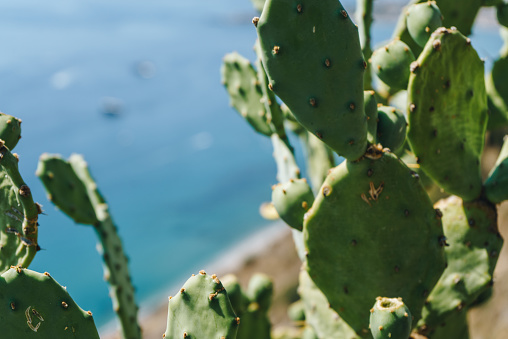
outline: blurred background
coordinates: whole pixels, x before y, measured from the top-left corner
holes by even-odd
[[[228,104],[230,100],[220,82],[221,59],[227,52],[236,51],[251,59],[255,58],[252,49],[256,34],[250,20],[257,15],[249,0],[194,1],[66,0],[18,0],[0,3],[0,46],[0,111],[22,119],[22,138],[15,150],[20,156],[20,168],[37,201],[43,204],[46,215],[41,216],[39,242],[43,250],[38,253],[30,268],[42,272],[47,271],[67,289],[82,309],[93,311],[97,326],[103,326],[114,317],[102,271],[101,260],[95,249],[96,238],[91,228],[76,225],[47,200],[41,184],[34,175],[39,155],[45,152],[59,153],[66,157],[73,153],[82,153],[108,202],[130,259],[130,266],[142,312],[146,310],[147,301],[166,292],[170,286],[179,286],[192,274],[222,254],[236,243],[269,226],[270,222],[262,219],[258,212],[259,204],[269,199],[276,172],[270,140],[256,135]],[[483,9],[472,38],[474,46],[485,60],[489,69],[502,44],[491,9]],[[390,38],[398,14],[405,0],[375,2],[376,9],[373,33],[374,46]],[[350,13],[354,12],[354,0],[342,2]]]

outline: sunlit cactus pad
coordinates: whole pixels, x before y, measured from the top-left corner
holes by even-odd
[[[364,158],[356,162],[347,161],[331,170],[304,222],[304,236],[306,243],[308,272],[313,280],[326,296],[332,308],[359,334],[368,333],[369,315],[366,311],[370,309],[376,297],[383,295],[402,297],[417,320],[426,298],[439,278],[445,267],[443,232],[439,213],[435,211],[417,176],[392,154],[387,152],[371,156],[379,159]]]
[[[199,274],[195,275],[188,279],[182,288],[174,297],[170,297],[168,308],[168,312],[167,329],[162,338],[177,339],[183,338],[194,339],[235,339],[240,320],[234,312],[226,291],[217,276],[213,275],[207,275],[204,271],[200,271]]]
[[[357,28],[339,1],[335,0],[322,0],[318,2],[311,0],[294,1],[290,0],[268,0],[256,26],[262,50],[262,59],[270,81],[270,86],[289,108],[301,124],[321,139],[339,154],[349,159],[356,160],[364,153],[367,143],[367,125],[363,102],[363,75],[366,65],[362,55]]]

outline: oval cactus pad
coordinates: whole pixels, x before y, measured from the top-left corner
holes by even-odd
[[[332,308],[360,335],[368,335],[369,313],[373,301],[380,295],[398,296],[403,298],[417,320],[426,298],[439,278],[445,267],[443,244],[443,231],[440,218],[441,214],[435,211],[430,200],[419,182],[418,176],[408,168],[393,154],[384,152],[377,160],[366,158],[356,162],[347,161],[331,170],[304,222],[304,235],[308,253],[307,258],[308,272],[313,280],[326,296]]]
[[[449,193],[457,195],[470,202],[479,196],[481,191],[480,158],[483,147],[488,112],[484,76],[484,65],[468,39],[456,30],[441,28],[432,34],[424,50],[413,65],[408,88],[408,111],[409,119],[408,139],[422,169],[440,186]]]
[[[352,160],[358,159],[365,151],[367,144],[367,124],[363,101],[363,75],[366,65],[362,55],[359,39],[358,30],[339,1],[331,0],[312,1],[308,0],[268,0],[259,21],[255,21],[262,51],[262,60],[270,81],[270,88],[281,98],[301,124],[321,139],[340,155]]]

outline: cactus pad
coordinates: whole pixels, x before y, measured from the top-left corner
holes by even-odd
[[[267,121],[267,114],[265,106],[263,103],[263,92],[260,84],[258,80],[258,76],[256,71],[247,59],[235,52],[225,56],[221,71],[222,77],[222,81],[226,88],[230,96],[231,104],[250,125],[258,132],[269,137],[273,131]]]
[[[9,115],[0,112],[0,140],[3,140],[7,148],[12,151],[18,142],[21,137],[21,120]]]
[[[410,311],[401,298],[394,298],[378,297],[371,311],[370,318],[370,329],[374,339],[382,339],[397,338],[404,339],[409,337],[411,330],[411,315]]]
[[[424,2],[424,3],[410,5],[407,11],[407,26],[409,33],[416,43],[417,42],[423,48],[431,35],[437,28],[442,27],[442,23],[443,17],[435,1]]]
[[[36,174],[44,184],[48,193],[48,199],[53,202],[56,206],[78,223],[91,225],[96,224],[98,220],[89,197],[85,186],[78,177],[70,164],[59,156],[45,153],[41,155]]]
[[[67,161],[56,155],[45,154],[41,156],[36,174],[40,177],[53,202],[76,222],[93,225],[100,242],[97,248],[103,259],[104,265],[104,278],[108,282],[114,309],[120,321],[123,334],[126,339],[137,339],[141,337],[141,332],[137,320],[137,314],[138,308],[135,301],[134,290],[128,268],[128,261],[123,249],[122,242],[118,234],[117,229],[110,215],[108,206],[98,190],[97,185],[91,175],[86,162],[81,155],[73,154]]]
[[[318,287],[314,283],[305,269],[300,271],[298,292],[303,303],[306,322],[314,328],[319,338],[331,338],[352,339],[356,339],[360,338],[350,326],[330,307],[327,299]]]
[[[442,28],[434,32],[417,61],[413,64],[408,89],[408,102],[409,120],[408,139],[422,169],[438,184],[449,193],[461,196],[467,202],[479,197],[481,191],[480,158],[483,147],[487,118],[487,103],[484,76],[484,65],[468,39],[456,30]]]
[[[299,179],[295,180],[291,180],[283,184],[279,184],[273,187],[272,196],[272,201],[274,206],[282,220],[284,220],[289,226],[301,231],[303,228],[303,217],[314,201],[314,196],[310,187],[305,179]]]
[[[304,222],[304,235],[307,251],[307,269],[312,279],[326,296],[332,308],[360,335],[368,332],[369,315],[365,310],[372,308],[372,301],[379,295],[401,296],[412,311],[416,320],[428,294],[438,280],[445,267],[443,244],[443,231],[439,214],[435,211],[417,176],[392,154],[387,152],[382,153],[370,151],[362,160],[355,162],[345,162],[331,170]]]
[[[362,55],[357,28],[338,0],[323,0],[318,2],[309,0],[296,1],[290,0],[268,0],[256,26],[262,50],[262,60],[269,78],[271,88],[281,98],[301,124],[341,155],[349,159],[356,160],[364,153],[367,145],[367,126],[363,103],[363,76],[366,65]]]
[[[495,207],[489,203],[481,202],[464,203],[457,197],[452,196],[446,200],[442,200],[435,205],[443,212],[443,225],[449,246],[445,247],[446,256],[448,265],[440,279],[430,294],[424,307],[419,325],[431,329],[436,327],[451,314],[460,310],[474,302],[479,295],[491,286],[494,268],[496,264],[503,242],[497,228],[497,215]]]
[[[181,290],[174,297],[170,297],[168,308],[168,312],[167,329],[162,338],[171,339],[178,339],[182,338],[195,339],[235,339],[240,319],[235,314],[233,310],[226,291],[218,278],[214,275],[207,275],[203,270],[198,275],[194,275],[188,279]]]
[[[11,266],[20,265],[26,268],[31,263],[37,251],[38,245],[37,241],[38,235],[38,214],[41,213],[41,207],[33,201],[31,191],[24,181],[19,172],[18,167],[18,159],[0,140],[0,273],[7,271]]]
[[[408,81],[410,74],[410,64],[415,61],[415,57],[409,46],[399,39],[396,39],[388,44],[374,51],[371,57],[372,68],[378,77],[386,84],[395,90],[407,89]]]
[[[382,144],[383,147],[389,148],[392,152],[396,153],[401,149],[405,142],[406,138],[406,129],[407,123],[402,111],[396,108],[388,106],[379,106],[378,111],[377,138],[377,142]]]
[[[13,267],[0,276],[0,331],[5,338],[38,338],[42,339],[49,338],[92,338],[100,339],[93,320],[91,312],[85,312],[75,303],[65,288],[61,286],[47,273],[42,274],[18,267]]]

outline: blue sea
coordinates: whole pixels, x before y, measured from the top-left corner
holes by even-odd
[[[220,68],[223,55],[235,50],[251,59],[255,58],[252,48],[256,35],[250,20],[257,14],[248,0],[195,1],[147,0],[87,0],[18,0],[0,3],[0,110],[22,119],[23,136],[15,150],[20,156],[20,168],[37,201],[44,205],[45,214],[40,217],[39,243],[42,249],[29,268],[49,273],[67,289],[82,308],[93,311],[98,326],[104,325],[114,317],[102,271],[102,261],[95,248],[96,238],[91,227],[76,224],[47,201],[42,185],[34,175],[39,155],[45,152],[58,153],[67,158],[72,152],[83,154],[109,204],[127,252],[138,301],[142,302],[176,284],[183,283],[187,277],[240,241],[271,224],[258,215],[259,204],[270,199],[276,172],[270,140],[254,133],[229,105],[229,99],[220,82]],[[495,25],[483,25],[474,32],[473,43],[489,66],[496,56],[501,45]],[[394,21],[375,21],[374,43],[388,39],[394,26]],[[343,2],[348,10],[354,9],[354,0]]]

